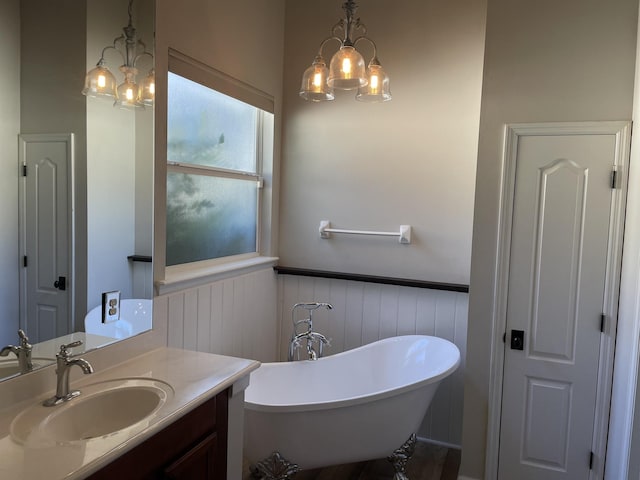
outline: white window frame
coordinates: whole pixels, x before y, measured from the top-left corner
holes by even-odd
[[[258,108],[256,144],[256,172],[252,173],[201,165],[166,161],[166,172],[177,172],[254,181],[258,182],[257,199],[256,238],[256,252],[169,266],[164,265],[164,273],[161,278],[156,280],[156,292],[160,295],[259,269],[276,264],[277,258],[270,256],[272,247],[271,239],[273,204],[272,176],[274,156],[273,152],[274,130],[274,102],[273,97],[198,61],[176,51],[170,49],[168,71]]]

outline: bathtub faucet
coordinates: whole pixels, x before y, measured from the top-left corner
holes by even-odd
[[[330,303],[308,302],[302,303],[296,303],[292,308],[292,312],[293,332],[289,346],[288,359],[290,361],[294,360],[296,350],[301,347],[303,340],[306,344],[307,356],[308,360],[315,360],[323,356],[324,345],[330,346],[330,342],[325,336],[318,332],[313,332],[313,312],[320,307],[326,308],[328,310],[334,309]],[[295,320],[294,314],[297,308],[302,308],[308,311],[308,317],[300,320]],[[300,333],[299,330],[299,325],[306,325],[306,329]]]

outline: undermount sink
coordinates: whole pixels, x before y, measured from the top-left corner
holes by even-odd
[[[14,358],[15,359],[0,360],[0,378],[11,376],[16,374],[21,373],[21,369],[19,365],[18,360]],[[55,359],[47,358],[33,358],[32,360],[33,370],[37,369],[55,362]]]
[[[136,427],[144,428],[149,423],[144,421],[150,419],[173,394],[171,386],[162,381],[144,378],[129,378],[94,383],[80,388],[82,395],[64,404],[52,407],[44,407],[40,403],[27,408],[14,419],[10,427],[11,438],[22,445],[31,442],[66,442],[83,441],[115,434]]]

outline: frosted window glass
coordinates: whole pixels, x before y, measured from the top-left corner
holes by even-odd
[[[168,81],[168,131],[167,160],[172,162],[196,164],[255,173],[256,167],[257,109],[252,106],[173,73],[169,72]]]
[[[256,252],[257,191],[257,183],[253,181],[169,172],[167,180],[167,265],[174,265],[247,253]]]

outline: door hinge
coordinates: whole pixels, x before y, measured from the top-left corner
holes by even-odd
[[[611,189],[615,189],[619,188],[619,177],[617,169],[617,166],[614,166],[612,171],[611,174]]]
[[[605,332],[606,320],[606,314],[602,313],[601,315],[600,322],[600,329],[601,333],[603,333]]]
[[[23,267],[27,267],[28,265],[28,259],[26,255],[24,256],[23,257]]]
[[[22,176],[26,177],[27,175],[27,166],[28,165],[24,164],[22,166]]]
[[[505,331],[503,334],[502,341],[503,339],[503,343],[506,343],[506,335],[507,335]]]
[[[593,469],[593,465],[595,456],[593,451],[591,451],[589,457],[589,469],[591,470]]]

